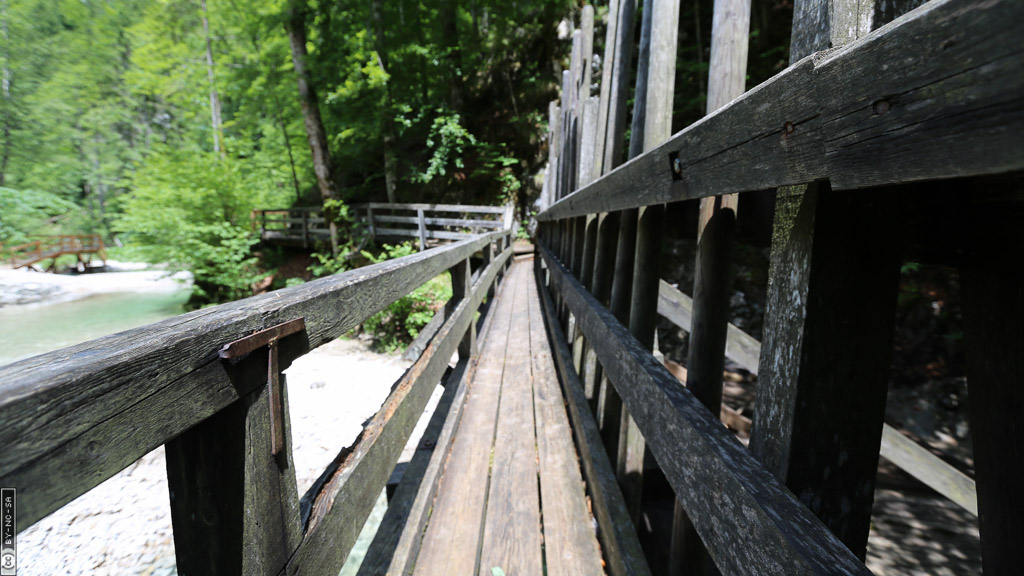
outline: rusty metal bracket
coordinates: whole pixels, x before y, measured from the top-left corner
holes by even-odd
[[[235,359],[250,353],[265,346],[268,350],[268,363],[267,386],[270,414],[270,420],[272,436],[272,453],[275,457],[284,447],[284,431],[283,424],[284,418],[278,358],[278,340],[289,335],[303,331],[305,327],[304,318],[300,318],[282,323],[257,332],[249,336],[231,342],[223,346],[219,352],[220,359]]]

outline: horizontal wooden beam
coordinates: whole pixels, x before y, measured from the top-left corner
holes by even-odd
[[[739,192],[752,191],[829,179],[833,189],[855,189],[917,181],[1024,171],[1024,59],[1020,58],[1015,23],[1024,21],[1024,3],[1014,0],[995,0],[981,4],[967,0],[933,0],[845,47],[808,56],[725,106],[673,136],[668,141],[552,205],[537,217],[544,221]]]
[[[727,574],[870,574],[869,570],[804,506],[740,444],[738,440],[641,345],[542,245],[538,246],[547,265],[553,286],[558,290],[599,358],[610,359],[602,364],[644,436],[649,447],[719,569]]]
[[[484,272],[473,287],[471,294],[457,305],[426,350],[393,388],[392,392],[374,417],[367,423],[355,445],[342,451],[312,502],[312,510],[303,540],[287,566],[286,574],[335,574],[340,571],[365,522],[385,485],[397,460],[434,389],[442,376],[496,275],[511,255],[511,249],[506,249]]]
[[[231,380],[217,352],[223,345],[270,326],[304,316],[307,331],[282,349],[282,370],[287,361],[350,330],[370,316],[510,231],[501,231],[247,299],[178,316],[174,318],[13,363],[0,369],[0,446],[0,485],[17,486],[22,490],[18,522],[21,530],[112,476],[148,452],[230,404],[249,391]]]
[[[977,516],[977,490],[975,481],[902,434],[888,424],[883,424],[883,431],[880,455],[898,467],[971,513]],[[726,356],[753,374],[757,375],[761,346],[760,342],[730,323],[727,332]],[[658,312],[683,330],[690,331],[692,301],[689,297],[662,280],[659,293]],[[738,430],[739,420],[730,413],[733,423],[725,422]]]
[[[689,332],[692,320],[692,299],[661,279],[659,289],[659,299],[657,309],[658,313],[671,321],[677,326]],[[730,322],[727,327],[726,356],[754,374],[757,374],[757,366],[760,353],[760,342],[747,334]]]
[[[425,225],[467,227],[476,228],[501,229],[503,225],[502,221],[490,220],[480,220],[449,218],[437,218],[429,217],[424,219]],[[374,215],[374,222],[418,224],[418,218],[414,216],[402,216]]]
[[[321,217],[298,218],[290,217],[283,217],[281,218],[267,218],[262,221],[262,224],[268,225],[275,224],[304,224],[308,225],[317,224],[325,224],[325,219]],[[328,228],[322,228],[326,230]]]
[[[414,211],[419,210],[439,212],[478,213],[501,214],[505,213],[506,207],[500,206],[460,205],[415,203],[411,204],[369,203],[354,206],[355,208],[364,209],[368,207],[375,210],[409,210]]]
[[[883,428],[880,455],[909,474],[974,515],[978,516],[978,499],[975,481],[939,458],[894,428],[886,424]]]
[[[419,238],[419,229],[413,229],[387,228],[375,227],[375,235],[379,237],[383,236],[404,237],[408,237]],[[460,240],[476,236],[470,233],[452,232],[436,230],[424,230],[424,234],[426,238]]]

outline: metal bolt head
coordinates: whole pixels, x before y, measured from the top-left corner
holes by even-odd
[[[682,169],[682,163],[680,158],[677,157],[673,159],[672,164],[673,171],[678,175],[681,175]]]
[[[875,114],[879,115],[887,113],[890,109],[891,105],[889,99],[882,99],[873,103],[873,110]]]

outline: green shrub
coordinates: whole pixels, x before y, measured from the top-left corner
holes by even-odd
[[[418,336],[423,327],[428,324],[436,312],[452,295],[451,279],[449,273],[444,273],[432,279],[409,294],[400,298],[381,311],[367,319],[363,324],[362,329],[373,337],[375,349],[390,353],[403,350]],[[411,242],[395,246],[384,244],[385,251],[376,256],[364,250],[363,255],[373,263],[377,263],[414,254],[416,251]]]
[[[77,205],[54,194],[48,192],[31,190],[17,190],[0,187],[0,244],[10,247],[32,241],[31,234],[50,234],[73,233],[79,231],[75,229],[68,230],[60,223],[82,211]]]

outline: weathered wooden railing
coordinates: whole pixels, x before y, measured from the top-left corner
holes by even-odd
[[[406,238],[417,238],[421,250],[427,249],[427,239],[462,240],[487,231],[509,229],[512,225],[512,206],[486,206],[466,205],[369,203],[349,206],[353,216],[365,226],[372,237],[401,239]],[[323,242],[329,240],[330,232],[321,208],[299,207],[285,210],[255,210],[252,215],[253,227],[258,230],[265,241],[301,245],[307,247],[318,241]]]
[[[635,522],[641,509],[645,451],[650,451],[678,498],[667,570],[672,573],[781,574],[812,573],[866,574],[865,555],[879,452],[899,460],[899,451],[914,451],[883,422],[901,260],[905,254],[961,269],[977,485],[938,463],[906,465],[947,496],[979,514],[985,572],[1008,573],[1014,570],[1013,542],[1024,538],[1021,492],[1020,427],[987,414],[1024,403],[1011,360],[1022,341],[1021,257],[1009,229],[1019,228],[1024,145],[1024,59],[1012,24],[1024,18],[1024,3],[1008,1],[933,0],[883,26],[880,7],[853,1],[796,2],[791,67],[742,96],[749,3],[716,1],[707,117],[669,137],[671,110],[677,3],[654,0],[645,3],[629,162],[617,167],[622,145],[635,4],[617,1],[610,11],[601,97],[589,97],[593,17],[586,9],[573,39],[572,67],[563,73],[562,102],[551,104],[551,155],[537,232],[548,318],[556,335],[562,379],[577,384],[585,401],[570,403],[575,428],[597,426]],[[692,330],[685,388],[652,354],[660,288],[660,247],[666,227],[664,204],[701,200],[694,296],[685,329]],[[738,193],[777,189],[764,345],[728,327],[729,273]],[[727,354],[759,374],[750,449],[745,448],[720,422],[722,362]]]
[[[330,229],[322,208],[318,207],[294,207],[289,209],[269,210],[254,210],[251,215],[251,222],[253,229],[259,233],[262,240],[268,242],[290,245],[300,245],[307,248],[319,242],[324,243],[330,243]]]
[[[189,313],[165,321],[0,367],[0,485],[19,488],[18,529],[24,529],[99,484],[158,446],[165,444],[178,571],[187,574],[337,574],[433,391],[457,348],[463,360],[476,353],[474,316],[486,294],[503,275],[512,253],[508,229],[476,236],[435,249],[228,304]],[[448,270],[453,276],[453,295],[436,336],[402,378],[353,446],[344,450],[299,503],[292,462],[286,389],[279,373],[297,357],[342,334],[428,280]],[[486,264],[472,281],[470,257],[482,250]]]
[[[513,210],[511,205],[502,207],[465,205],[368,203],[353,206],[357,217],[368,226],[371,235],[386,238],[418,238],[421,251],[426,249],[428,239],[459,240],[488,230],[509,229],[512,225]]]
[[[38,240],[8,248],[3,251],[3,255],[9,260],[14,268],[31,265],[42,260],[54,258],[67,254],[77,255],[90,254],[96,254],[105,259],[105,247],[101,236],[97,234],[91,235],[65,235],[43,236]]]

